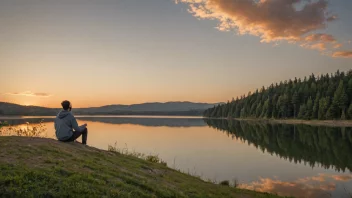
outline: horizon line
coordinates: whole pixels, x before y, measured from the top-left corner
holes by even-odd
[[[126,106],[138,105],[147,104],[151,104],[155,103],[159,104],[176,103],[187,103],[202,104],[217,105],[215,104],[225,103],[223,102],[214,102],[216,103],[201,102],[183,101],[169,101],[165,102],[145,102],[141,103],[127,104],[110,104],[99,106],[81,107],[73,107],[78,109],[81,108],[99,108],[109,106],[113,106],[117,105]],[[25,105],[17,103],[10,102],[0,101],[0,103],[6,103],[11,104],[28,107],[37,107],[48,108],[52,109],[61,108],[60,106],[56,107],[39,106],[35,105]]]

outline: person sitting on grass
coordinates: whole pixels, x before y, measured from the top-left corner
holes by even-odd
[[[58,113],[54,123],[56,136],[59,141],[66,142],[72,142],[74,141],[82,135],[82,144],[86,144],[87,142],[87,135],[88,131],[87,128],[87,124],[81,125],[83,126],[78,126],[78,124],[76,120],[71,111],[72,110],[72,106],[70,102],[66,100],[61,103],[63,110],[62,110]]]

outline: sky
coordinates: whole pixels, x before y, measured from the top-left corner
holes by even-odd
[[[350,70],[352,65],[352,0],[310,0],[166,0],[0,0],[0,101],[10,102],[25,105],[33,105],[51,107],[59,107],[62,100],[70,100],[74,107],[87,107],[111,104],[131,104],[149,102],[184,101],[203,102],[223,102],[270,84],[294,78],[307,76],[313,73],[317,75]]]

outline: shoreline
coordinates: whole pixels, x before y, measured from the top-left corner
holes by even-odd
[[[299,124],[316,126],[320,126],[339,127],[352,127],[352,120],[308,120],[290,119],[283,120],[271,119],[234,119],[236,120],[255,121],[259,121],[271,123],[282,124]]]
[[[178,119],[176,118],[183,119],[218,119],[231,120],[244,121],[261,122],[279,124],[299,124],[315,126],[319,126],[340,127],[352,127],[352,120],[311,120],[289,119],[276,119],[254,118],[216,118],[200,116],[167,116],[159,115],[161,116],[153,115],[76,115],[77,118],[94,117],[100,117],[123,118],[161,118]],[[39,118],[55,118],[55,116],[32,116],[0,115],[0,119],[15,119],[22,118],[20,119]]]
[[[309,120],[289,119],[282,119],[284,120],[276,119],[267,119],[247,118],[206,118],[205,116],[205,119],[219,119],[234,120],[241,121],[260,122],[278,124],[299,124],[315,126],[319,126],[338,127],[352,127],[352,120]]]

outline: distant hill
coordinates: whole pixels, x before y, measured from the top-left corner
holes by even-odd
[[[80,115],[86,114],[87,115],[202,115],[205,109],[213,107],[218,104],[201,103],[185,102],[172,102],[160,103],[154,102],[156,103],[147,103],[128,105],[109,105],[100,107],[80,108],[74,108],[73,110],[75,114]],[[61,108],[49,108],[34,106],[24,106],[10,103],[0,102],[0,115],[55,115]]]
[[[35,106],[24,106],[16,104],[3,102],[0,102],[0,115],[55,115],[58,111],[58,109],[41,107]]]

